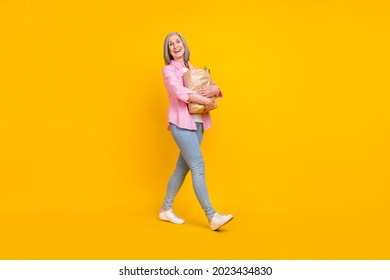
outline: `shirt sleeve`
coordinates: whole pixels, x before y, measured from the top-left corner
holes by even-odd
[[[173,70],[166,66],[164,66],[162,72],[163,72],[164,84],[169,93],[173,93],[176,97],[177,99],[182,101],[186,103],[188,103],[188,95],[196,93],[196,92],[184,87],[182,80],[178,78],[175,74]]]

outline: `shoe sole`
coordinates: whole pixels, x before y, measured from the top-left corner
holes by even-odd
[[[233,220],[234,216],[233,217],[225,222],[225,223],[214,229],[210,229],[212,230],[215,231],[217,230],[228,223],[232,220]]]
[[[169,222],[173,224],[184,224],[185,222],[184,221],[181,223],[177,223],[173,222],[170,220],[159,216],[159,219],[162,221]]]

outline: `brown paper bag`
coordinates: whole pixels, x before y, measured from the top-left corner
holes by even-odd
[[[189,70],[183,74],[184,86],[192,90],[196,91],[200,89],[201,87],[205,86],[209,86],[212,84],[209,71],[208,70],[200,69],[191,69]],[[205,106],[200,104],[192,103],[190,102],[188,105],[189,112],[192,113],[203,113],[205,109]],[[214,100],[214,105],[215,103],[214,109],[217,108],[217,103],[215,98],[213,98]]]

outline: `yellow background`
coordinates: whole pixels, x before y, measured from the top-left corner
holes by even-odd
[[[94,1],[90,0],[32,1],[1,0],[0,8],[0,259],[390,259],[390,179],[389,40],[390,6],[388,1],[327,1],[323,0],[231,1]],[[212,201],[218,212],[235,214],[235,219],[220,232],[212,232],[193,192],[189,175],[175,203],[174,210],[186,220],[186,225],[178,226],[158,221],[157,215],[179,151],[166,129],[168,100],[162,79],[162,51],[165,34],[179,30],[187,39],[195,66],[209,66],[214,81],[220,86],[224,94],[218,109],[212,112],[213,128],[207,131],[202,146],[206,164],[206,177]]]

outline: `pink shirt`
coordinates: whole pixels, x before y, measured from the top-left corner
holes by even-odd
[[[195,94],[196,92],[184,87],[183,80],[183,67],[178,61],[171,60],[170,64],[163,67],[162,71],[163,73],[164,83],[168,93],[169,99],[170,104],[168,110],[168,122],[172,123],[181,128],[192,130],[196,130],[195,122],[193,116],[188,111],[188,106],[187,108],[189,94]],[[203,124],[205,130],[211,127],[211,120],[210,113],[208,112],[203,114]],[[219,92],[219,97],[221,97],[223,93]]]

